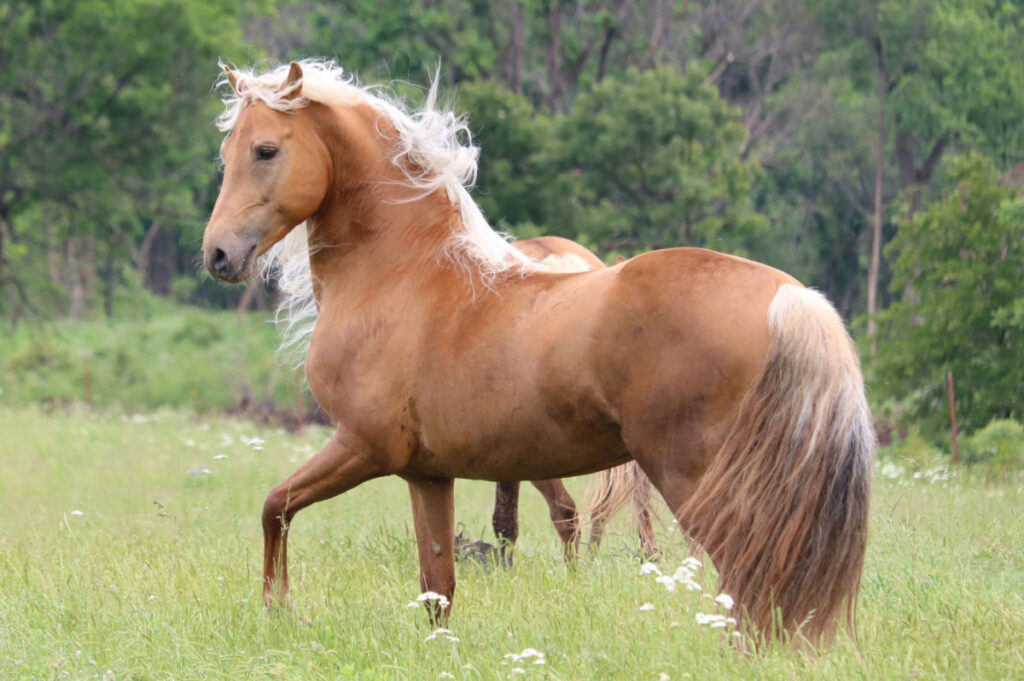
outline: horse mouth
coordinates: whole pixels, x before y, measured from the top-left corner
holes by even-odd
[[[245,281],[251,277],[254,261],[254,256],[258,243],[253,243],[238,262],[232,263],[226,254],[221,249],[216,249],[212,258],[207,264],[207,270],[211,277],[220,282],[231,284],[236,284]]]

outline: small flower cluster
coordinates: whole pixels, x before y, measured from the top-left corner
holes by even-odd
[[[702,586],[697,583],[695,578],[702,565],[701,561],[693,557],[688,557],[678,569],[671,575],[663,575],[657,566],[649,562],[641,565],[640,575],[657,574],[656,582],[663,584],[668,591],[673,592],[679,584],[689,591],[702,591]]]
[[[461,640],[454,636],[451,630],[444,628],[438,628],[425,638],[424,641],[427,642],[439,638],[443,638],[451,642],[458,642]]]
[[[423,603],[427,601],[435,601],[442,608],[447,607],[450,603],[446,596],[432,591],[427,591],[420,594],[415,601],[409,603],[406,607],[412,608],[419,607],[420,603]]]
[[[706,626],[712,629],[731,629],[734,636],[741,637],[740,633],[733,628],[737,625],[736,619],[727,615],[715,614],[696,613],[695,617],[696,621],[699,626]],[[721,593],[714,600],[726,611],[730,611],[734,605],[734,600],[729,594]]]
[[[247,438],[243,436],[239,439],[245,445],[250,447],[253,451],[258,452],[263,450],[264,440],[258,437]]]
[[[913,474],[913,479],[926,479],[929,483],[933,484],[937,482],[945,482],[954,477],[954,473],[949,467],[943,466],[934,468],[923,471],[918,471]]]
[[[501,664],[506,665],[511,663],[515,664],[520,663],[526,664],[529,660],[533,660],[532,665],[546,665],[545,653],[530,647],[524,649],[521,653],[511,653],[504,655]],[[511,671],[512,674],[525,674],[526,670],[522,667],[514,667]]]

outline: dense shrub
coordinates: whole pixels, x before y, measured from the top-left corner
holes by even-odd
[[[982,429],[965,439],[963,456],[966,463],[984,466],[990,473],[1003,474],[1024,470],[1024,425],[1012,419],[997,419],[991,421]]]
[[[879,451],[879,459],[897,464],[910,472],[922,472],[946,465],[949,458],[929,440],[922,435],[917,427],[913,427],[907,432],[906,436],[893,442]]]

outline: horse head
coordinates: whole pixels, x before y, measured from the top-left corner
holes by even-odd
[[[329,158],[311,116],[305,115],[304,106],[288,106],[302,95],[303,73],[300,64],[292,63],[287,76],[271,93],[256,93],[258,87],[225,66],[227,80],[242,106],[221,151],[224,167],[223,183],[204,235],[202,247],[206,269],[216,279],[232,283],[244,280],[250,276],[255,260],[296,226],[315,213],[329,190]]]

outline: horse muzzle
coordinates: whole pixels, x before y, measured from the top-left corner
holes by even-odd
[[[204,247],[204,263],[207,270],[214,279],[228,283],[237,283],[248,279],[251,273],[253,257],[258,244],[255,240],[243,239],[225,240],[216,243],[212,243]]]

